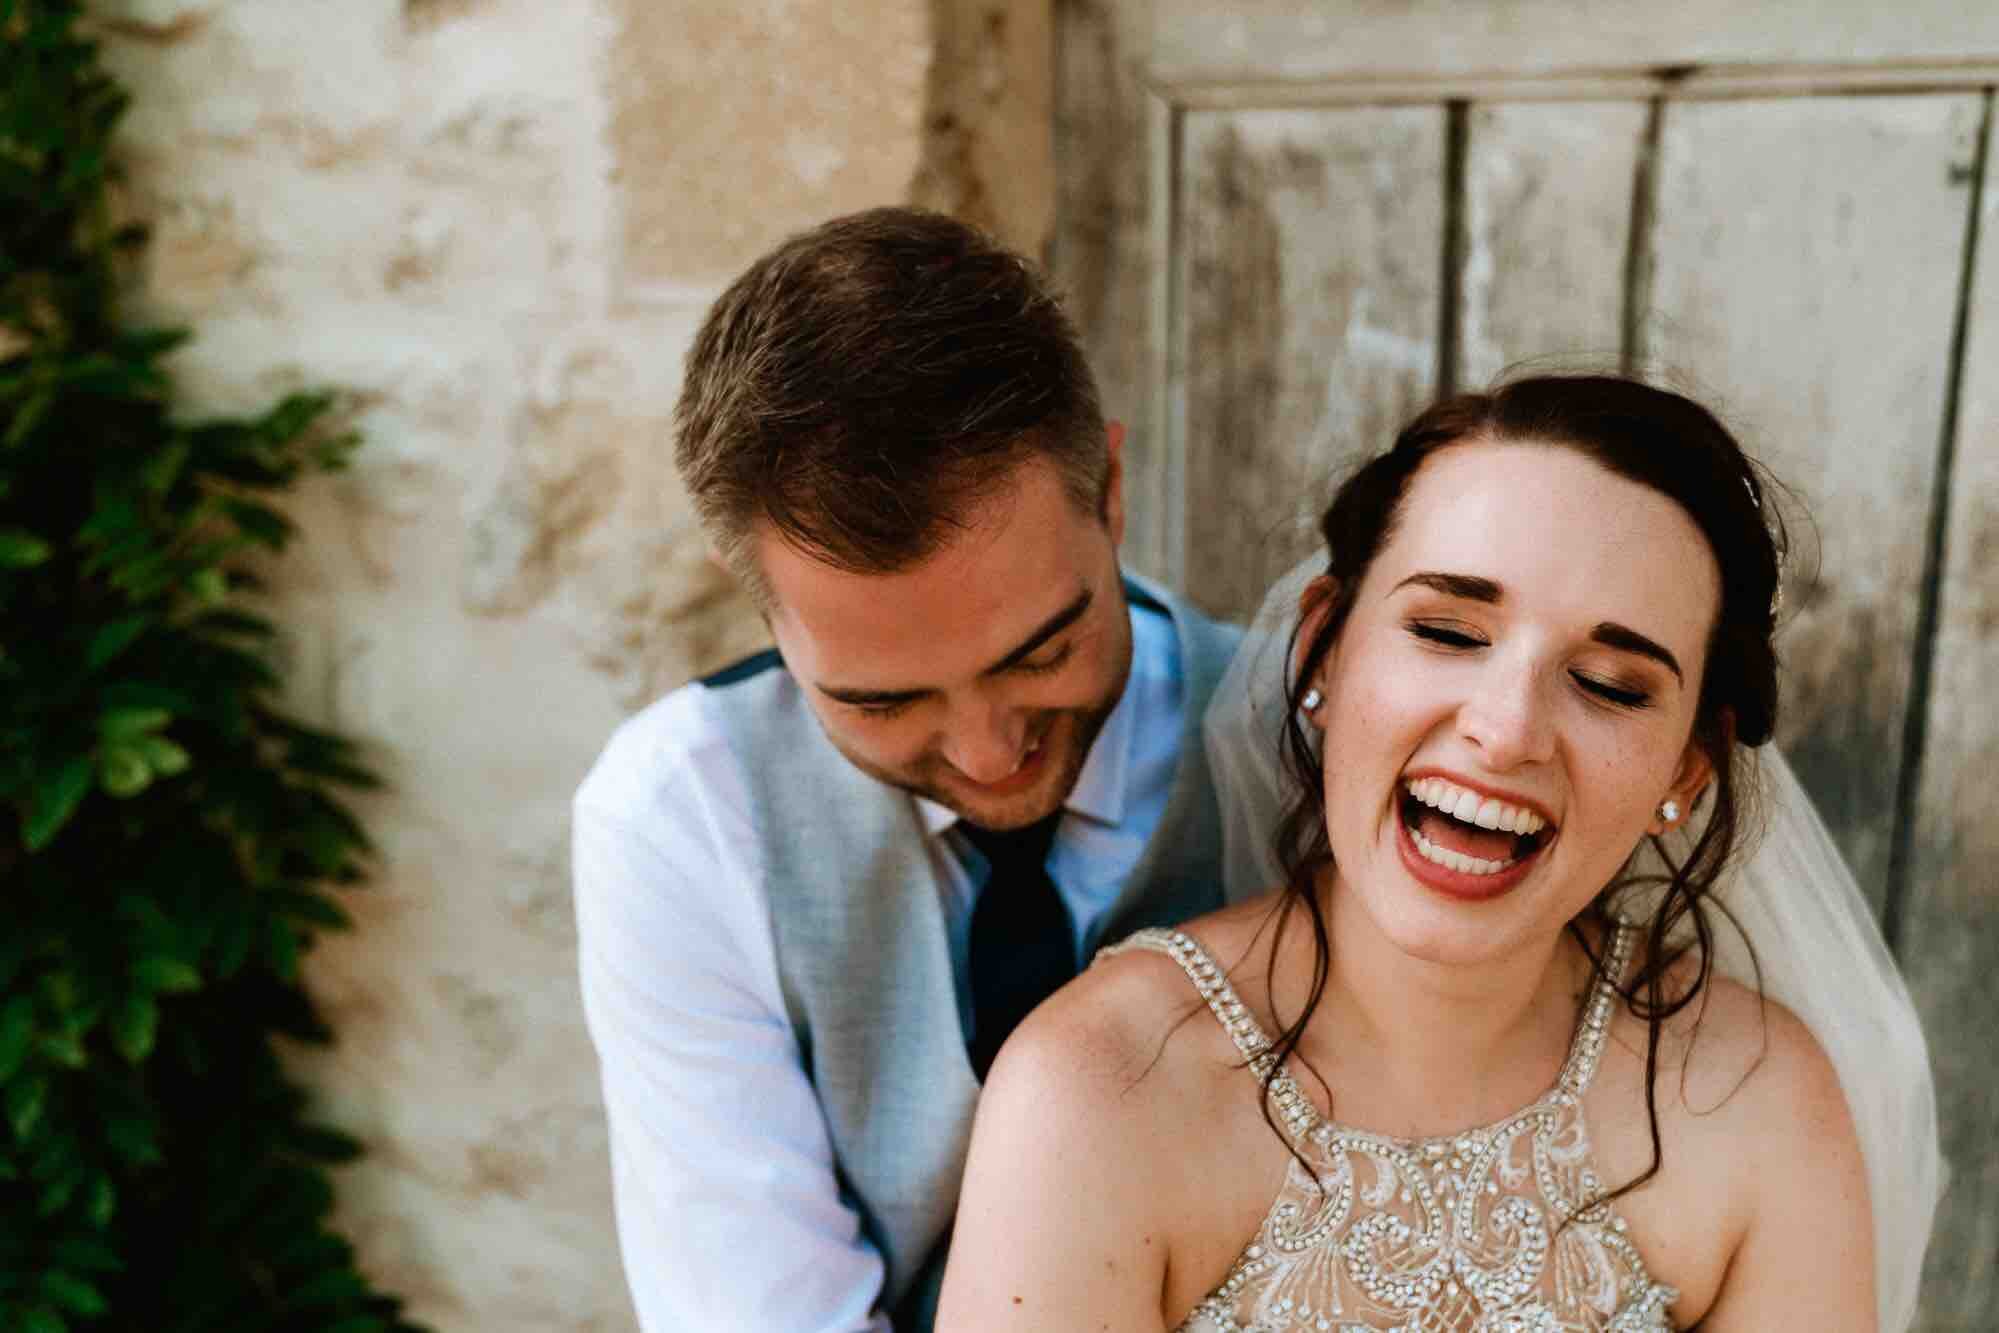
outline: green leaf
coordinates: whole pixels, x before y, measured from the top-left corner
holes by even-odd
[[[104,1297],[93,1285],[74,1275],[59,1269],[45,1272],[40,1279],[40,1286],[43,1294],[58,1305],[75,1314],[86,1317],[100,1316],[110,1309]]]
[[[113,1045],[130,1064],[139,1064],[151,1053],[156,1040],[159,1014],[157,1002],[151,993],[135,992],[126,997],[112,1016],[110,1027]]]
[[[163,737],[149,735],[139,739],[137,745],[152,773],[159,777],[171,777],[185,771],[191,762],[188,752],[178,744]]]
[[[157,1144],[157,1127],[153,1121],[135,1114],[114,1109],[103,1114],[102,1124],[105,1141],[132,1165],[147,1165],[157,1163],[162,1156]]]
[[[286,1304],[292,1308],[332,1305],[340,1305],[368,1294],[368,1289],[359,1276],[351,1267],[341,1267],[328,1270],[296,1287],[289,1295]]]
[[[178,993],[198,990],[202,984],[202,974],[188,962],[160,955],[142,959],[134,969],[135,978],[143,985],[156,992]]]
[[[213,971],[218,978],[226,979],[234,976],[248,959],[253,940],[252,923],[249,915],[241,910],[234,910],[222,918],[217,925],[213,941]]]
[[[36,1212],[43,1218],[51,1217],[61,1212],[69,1203],[83,1179],[83,1172],[71,1170],[45,1187],[38,1201]]]
[[[44,563],[52,553],[52,548],[47,541],[21,529],[0,528],[0,568],[28,568]]]
[[[34,1306],[23,1310],[20,1333],[68,1333],[68,1324],[53,1310],[44,1306]]]
[[[14,995],[0,1011],[0,1084],[10,1080],[19,1070],[31,1047],[34,1027],[35,1010],[34,999],[29,995]]]
[[[334,1323],[323,1326],[317,1333],[389,1333],[392,1327],[387,1320],[375,1315],[361,1315],[341,1319]]]
[[[281,909],[296,919],[333,929],[347,930],[353,927],[352,918],[343,908],[323,894],[306,891],[289,890],[277,895],[277,902]]]
[[[111,1272],[121,1271],[124,1265],[115,1251],[101,1240],[84,1235],[69,1234],[56,1241],[50,1250],[53,1257],[69,1269],[82,1273]]]
[[[38,789],[34,809],[25,824],[23,838],[29,851],[38,851],[47,845],[75,813],[76,809],[90,789],[96,765],[95,757],[91,754],[75,755],[67,761],[54,780]]]
[[[268,547],[281,548],[294,531],[294,526],[288,518],[270,506],[250,500],[234,499],[225,502],[224,511],[245,535]]]
[[[147,489],[156,493],[165,493],[178,478],[192,448],[191,441],[184,438],[175,441],[160,450],[147,466],[143,480]]]
[[[40,1043],[41,1052],[51,1061],[66,1068],[75,1069],[83,1068],[89,1061],[80,1037],[74,1033],[61,1033],[45,1036]]]
[[[12,449],[27,440],[39,427],[57,400],[57,395],[52,388],[42,388],[32,394],[16,413],[4,435],[0,437],[0,449]]]
[[[135,796],[146,789],[152,781],[153,773],[142,755],[136,748],[119,744],[105,747],[100,757],[100,769],[103,789],[114,798],[125,799]]]
[[[46,1078],[39,1075],[28,1075],[17,1078],[8,1084],[4,1100],[6,1114],[19,1142],[27,1142],[39,1121],[46,1102],[48,1087]]]
[[[107,623],[96,631],[86,651],[86,669],[91,671],[99,670],[123,653],[153,622],[152,616],[134,615]]]
[[[227,598],[227,583],[222,571],[213,566],[198,571],[187,580],[187,591],[199,604],[216,605]]]
[[[68,1015],[77,1005],[77,985],[73,974],[65,968],[45,973],[38,981],[38,990],[46,1008],[60,1015]]]
[[[296,980],[298,972],[299,940],[296,932],[285,919],[273,916],[268,921],[265,954],[266,965],[283,981],[291,982]]]
[[[128,740],[159,730],[171,722],[173,715],[168,709],[153,706],[124,706],[107,709],[98,719],[98,730],[105,739],[117,741]]]
[[[93,1226],[102,1229],[109,1225],[115,1215],[117,1198],[116,1187],[108,1176],[100,1173],[93,1179],[86,1201],[86,1213]],[[122,1266],[114,1255],[105,1250],[106,1262],[103,1267],[114,1271]]]

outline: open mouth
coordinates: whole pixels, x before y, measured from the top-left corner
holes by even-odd
[[[1431,863],[1458,874],[1480,877],[1501,875],[1539,853],[1554,835],[1555,828],[1538,812],[1478,793],[1439,777],[1404,779],[1400,802],[1400,816],[1416,854]]]

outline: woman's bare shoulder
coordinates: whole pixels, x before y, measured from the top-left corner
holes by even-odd
[[[1691,1003],[1668,1020],[1662,1044],[1661,1072],[1678,1074],[1667,1082],[1684,1109],[1698,1115],[1718,1113],[1734,1104],[1738,1116],[1773,1127],[1796,1126],[1798,1116],[1824,1117],[1836,1110],[1844,1119],[1845,1107],[1835,1070],[1812,1031],[1789,1008],[1756,988],[1716,972]],[[1684,963],[1674,970],[1674,984],[1683,983],[1690,969]]]
[[[1180,1128],[1209,1096],[1234,1096],[1240,1093],[1241,1057],[1177,960],[1151,948],[1125,948],[1101,957],[1036,1009],[1012,1035],[997,1059],[984,1096],[1019,1097],[1023,1105],[1061,1106],[1100,1125],[1112,1118],[1128,1131],[1149,1115]],[[1181,928],[1226,970],[1251,947],[1261,914],[1252,903],[1191,920]]]

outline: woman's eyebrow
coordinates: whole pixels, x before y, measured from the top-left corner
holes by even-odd
[[[1641,633],[1613,622],[1600,622],[1591,632],[1591,639],[1604,645],[1651,658],[1665,665],[1684,685],[1684,675],[1674,655],[1662,645]]]
[[[1478,576],[1432,571],[1419,571],[1403,579],[1396,587],[1422,586],[1445,595],[1492,605],[1502,604],[1504,597],[1503,586],[1496,581]],[[1606,646],[1648,657],[1664,665],[1684,684],[1684,672],[1672,652],[1648,636],[1621,624],[1605,621],[1595,626],[1591,633],[1591,639]]]
[[[1396,590],[1410,586],[1426,587],[1445,595],[1495,605],[1503,602],[1503,588],[1497,581],[1477,576],[1430,571],[1420,571],[1406,577],[1396,586]]]

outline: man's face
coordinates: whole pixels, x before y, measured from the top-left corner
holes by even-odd
[[[1111,427],[1112,477],[1104,516],[1085,512],[1071,499],[1053,465],[1034,455],[970,510],[964,528],[936,555],[905,572],[861,575],[836,569],[801,552],[769,530],[757,534],[757,556],[772,593],[771,627],[778,647],[832,743],[858,768],[884,782],[930,798],[982,827],[1019,828],[1055,811],[1069,796],[1102,723],[1121,697],[1130,666],[1132,636],[1115,553],[1123,522],[1117,453],[1119,428]]]

